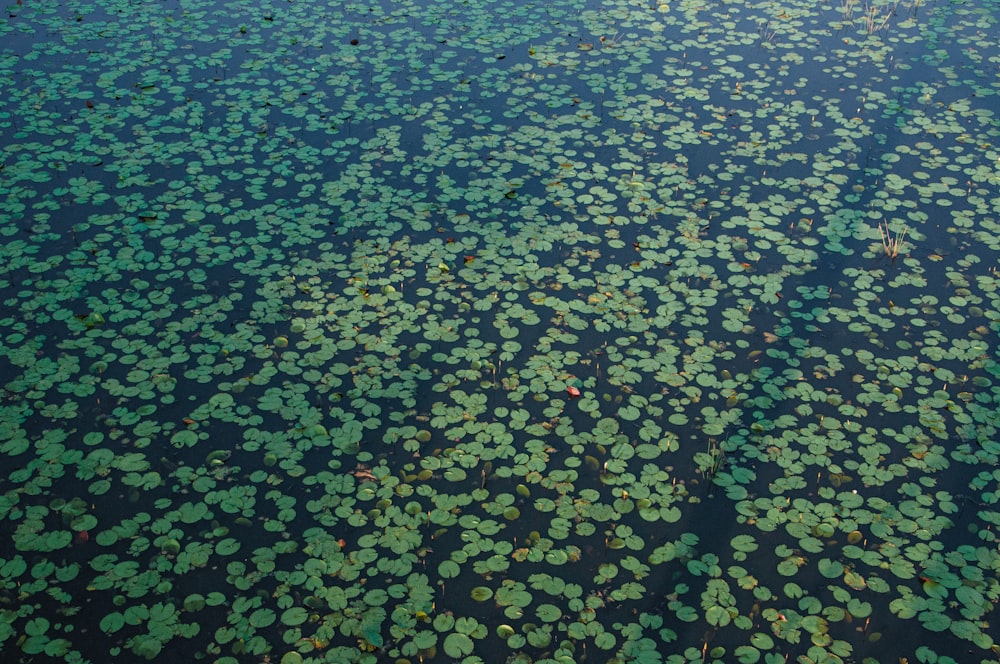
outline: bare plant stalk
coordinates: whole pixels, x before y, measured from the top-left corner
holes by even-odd
[[[893,235],[890,230],[887,222],[882,222],[879,227],[884,253],[891,259],[895,259],[899,254],[903,244],[908,228],[904,225],[902,230]]]
[[[865,24],[866,30],[869,35],[887,29],[891,17],[895,15],[899,0],[890,4],[884,16],[881,15],[881,10],[873,3],[866,3],[864,6]]]

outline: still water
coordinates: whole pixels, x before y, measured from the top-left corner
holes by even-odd
[[[0,20],[0,298],[0,538],[0,652],[5,662],[556,662],[997,662],[996,605],[1000,597],[997,331],[1000,327],[997,2],[511,2],[227,2],[207,0],[47,2],[16,0]]]

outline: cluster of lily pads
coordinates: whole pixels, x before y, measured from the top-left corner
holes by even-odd
[[[903,3],[492,2],[260,3],[251,8],[215,0],[43,4],[24,1],[1,18],[0,313],[0,651],[5,661],[174,661],[181,656],[220,662],[760,662],[997,661],[994,623],[1000,594],[1000,463],[997,334],[1000,324],[996,46],[983,40],[998,22],[988,5]]]

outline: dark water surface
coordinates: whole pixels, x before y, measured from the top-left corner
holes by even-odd
[[[1000,592],[997,331],[1000,327],[999,6],[996,2],[380,2],[21,2],[8,2],[0,19],[0,298],[0,651],[3,661],[426,662],[997,662],[994,625]]]

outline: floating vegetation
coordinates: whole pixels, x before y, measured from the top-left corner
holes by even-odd
[[[5,661],[397,662],[995,662],[1000,576],[997,334],[1000,329],[1000,191],[994,10],[981,3],[860,3],[522,2],[226,3],[217,1],[49,3],[9,2],[0,25],[0,247],[0,454],[0,651]]]

